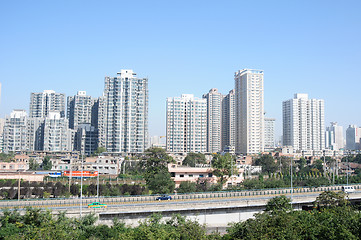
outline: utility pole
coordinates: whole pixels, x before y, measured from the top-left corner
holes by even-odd
[[[347,173],[346,171],[347,177],[347,186],[349,183],[348,179],[349,171],[349,165],[348,160],[349,156],[349,152],[348,151],[347,158]]]
[[[325,150],[323,150],[323,167],[324,173],[323,174],[325,178],[326,176],[326,169],[325,154]]]
[[[20,170],[18,170],[18,201],[20,201],[20,193],[21,195],[20,188]]]
[[[83,156],[85,155],[82,155],[81,168],[81,182],[80,197],[80,217],[82,217],[82,193],[83,177]]]
[[[72,158],[70,158],[70,162],[69,166],[70,170],[69,183],[69,187],[68,188],[70,194],[71,191],[71,182],[72,178],[71,180],[72,176],[72,168],[71,161],[72,163]]]
[[[291,160],[291,203],[293,200],[293,161],[294,157],[292,157]]]
[[[334,162],[333,160],[333,186],[335,183],[335,162],[336,161],[337,161],[338,160],[334,159],[335,160]]]
[[[99,203],[99,167],[98,163],[99,165],[98,161],[98,157],[96,161],[97,161],[97,172],[98,170],[97,177],[97,200]]]
[[[232,175],[231,180],[232,188],[233,186],[233,162],[234,160],[232,155],[231,158],[231,177]]]

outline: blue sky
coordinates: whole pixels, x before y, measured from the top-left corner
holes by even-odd
[[[140,77],[149,77],[150,108],[149,113],[150,135],[165,135],[165,101],[167,97],[179,96],[183,93],[191,93],[199,97],[213,87],[225,94],[234,87],[233,73],[239,69],[250,68],[264,70],[265,94],[265,108],[268,117],[277,118],[277,136],[282,135],[282,101],[292,98],[294,93],[308,93],[311,98],[325,99],[326,126],[333,120],[346,127],[350,124],[361,125],[361,79],[360,75],[361,57],[361,1],[311,1],[305,0],[281,1],[119,1],[1,1],[0,6],[0,80],[2,87],[0,117],[4,117],[14,109],[28,109],[30,93],[50,89],[73,96],[79,90],[85,90],[90,95],[97,97],[101,95],[104,87],[104,76],[115,76],[120,69],[133,69]]]

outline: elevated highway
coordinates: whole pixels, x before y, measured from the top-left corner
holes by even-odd
[[[292,204],[295,209],[302,209],[302,207],[311,205],[318,195],[324,191],[340,191],[342,186],[329,186],[331,187],[308,188],[300,188],[292,189],[280,189],[249,191],[229,192],[202,193],[178,195],[172,195],[173,200],[169,201],[155,201],[156,196],[114,197],[105,198],[101,197],[99,201],[108,205],[106,209],[88,209],[86,204],[96,201],[96,198],[87,198],[82,201],[82,214],[95,213],[99,218],[99,223],[106,224],[112,224],[113,219],[117,218],[129,225],[137,225],[140,220],[144,220],[154,213],[161,213],[163,217],[168,218],[175,214],[179,214],[207,225],[208,228],[213,229],[219,228],[224,229],[229,223],[241,221],[250,218],[256,213],[262,212],[269,199],[281,195],[285,195],[292,198]],[[21,210],[27,207],[43,208],[52,210],[54,214],[65,211],[69,217],[79,217],[80,211],[80,199],[58,199],[50,200],[7,201],[0,201],[0,210],[17,208]],[[350,201],[361,201],[361,185],[353,185],[357,191],[348,195]]]

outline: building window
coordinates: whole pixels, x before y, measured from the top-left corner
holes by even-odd
[[[180,177],[183,178],[184,176],[184,174],[181,174]]]

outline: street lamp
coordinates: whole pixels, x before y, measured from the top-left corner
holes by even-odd
[[[83,160],[84,156],[82,153],[81,168],[81,183],[80,198],[80,217],[82,217],[82,193],[83,177]]]
[[[349,171],[349,165],[348,160],[349,156],[349,152],[347,152],[347,159],[346,157],[347,163],[347,173],[346,171],[347,177],[347,187],[349,183],[348,179]]]
[[[293,199],[293,158],[295,157],[292,157],[291,160],[291,203]]]
[[[98,157],[96,161],[97,161],[97,172],[98,170],[97,177],[97,200],[99,203],[99,167],[98,163],[99,165],[98,159]]]

